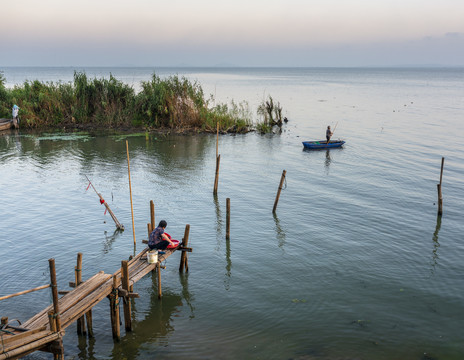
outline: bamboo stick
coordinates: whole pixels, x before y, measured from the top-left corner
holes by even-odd
[[[286,170],[283,170],[279,186],[275,201],[273,208],[273,212],[275,212],[277,208],[278,203],[280,196],[282,188],[285,178],[286,174]]]
[[[179,271],[183,273],[184,267],[188,273],[187,256],[186,252],[182,252],[181,255]],[[189,239],[190,224],[186,224],[183,241],[182,240],[183,245],[181,246],[186,247],[187,247]]]
[[[91,186],[95,192],[99,197],[100,198],[100,202],[105,206],[108,212],[112,218],[115,223],[116,227],[120,230],[124,230],[125,229],[123,225],[119,223],[119,222],[113,212],[110,208],[106,201],[105,201],[100,193],[98,193],[96,189],[88,177],[85,175]]]
[[[230,198],[227,198],[226,201],[226,239],[230,239]]]
[[[219,171],[220,163],[220,155],[218,155],[216,159],[216,168],[215,179],[213,193],[214,194],[216,195],[217,194],[218,184]]]
[[[126,140],[127,159],[128,163],[128,175],[129,179],[130,199],[131,205],[132,223],[133,235],[134,249],[136,245],[135,229],[134,222],[133,204],[132,197],[131,183],[130,168],[129,150],[128,145],[128,141]]]
[[[23,356],[28,353],[39,349],[46,344],[58,339],[63,335],[59,332],[58,332],[45,336],[41,334],[35,337],[34,336],[34,340],[26,345],[17,348],[0,354],[0,360],[4,360],[13,358],[17,358]]]
[[[218,151],[218,143],[219,127],[219,122],[217,122],[217,132],[216,147],[216,158],[217,158],[219,154]]]
[[[4,300],[21,295],[36,291],[50,287],[50,284],[46,284],[48,285],[43,285],[35,288],[23,291],[17,293],[4,296],[0,297],[0,301],[3,300]]]

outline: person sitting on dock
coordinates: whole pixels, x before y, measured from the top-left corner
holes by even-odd
[[[330,124],[327,128],[326,133],[327,144],[329,144],[331,136],[333,135],[333,132],[331,132]]]
[[[150,249],[151,250],[155,249],[159,250],[159,254],[163,254],[166,253],[160,250],[164,250],[170,245],[168,244],[173,244],[171,240],[164,232],[165,229],[168,223],[164,220],[160,220],[158,227],[153,230],[149,237],[148,245]]]

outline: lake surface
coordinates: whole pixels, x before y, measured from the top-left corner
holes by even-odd
[[[104,135],[57,133],[8,132],[0,135],[0,296],[49,283],[48,258],[55,258],[59,290],[66,290],[73,279],[77,252],[83,252],[83,279],[101,270],[112,274],[134,251],[125,139],[129,142],[132,190],[137,251],[143,250],[150,218],[149,201],[155,201],[156,223],[165,218],[172,238],[182,239],[186,223],[190,225],[189,273],[178,275],[179,252],[169,258],[162,273],[163,299],[158,301],[156,276],[147,275],[133,290],[141,295],[133,305],[134,332],[122,334],[121,343],[112,343],[108,301],[102,301],[93,311],[95,339],[78,338],[74,325],[68,328],[64,340],[66,359],[422,359],[464,359],[464,203],[464,120],[464,69],[164,69],[155,69],[159,75],[180,74],[200,82],[206,94],[213,94],[219,102],[247,100],[253,110],[268,93],[281,104],[290,122],[274,134],[223,135],[219,137],[220,169],[218,196],[213,196],[216,147],[215,135],[165,136],[152,134]],[[48,289],[0,302],[0,315],[24,321],[52,302]],[[73,68],[2,68],[9,87],[26,80],[71,81]],[[140,80],[148,80],[154,69],[88,69],[86,74],[99,77],[112,75],[136,87]],[[334,137],[347,141],[343,149],[304,152],[301,141],[323,139],[327,125],[336,126]],[[127,229],[120,234],[86,181],[86,174]],[[437,187],[442,157],[445,157],[443,180],[444,215],[437,218]],[[275,216],[271,211],[283,169],[288,173]],[[231,198],[231,239],[225,240],[226,198]],[[50,356],[36,353],[27,358],[40,359]]]

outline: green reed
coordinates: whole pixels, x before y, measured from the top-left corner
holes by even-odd
[[[5,87],[5,78],[0,71],[0,117],[10,117],[12,105],[17,104],[20,108],[20,115],[23,127],[32,128],[57,127],[73,127],[86,126],[98,128],[143,127],[147,129],[167,129],[180,130],[215,131],[218,123],[221,131],[228,132],[247,132],[260,127],[259,123],[253,127],[252,115],[247,102],[224,104],[216,104],[213,98],[206,100],[201,85],[197,82],[176,75],[163,79],[153,73],[151,80],[142,82],[141,89],[138,93],[130,86],[110,75],[109,79],[92,79],[82,72],[75,72],[72,83],[28,81],[11,89]]]

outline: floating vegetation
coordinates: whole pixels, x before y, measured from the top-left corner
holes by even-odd
[[[308,301],[305,299],[292,299],[292,302],[295,303],[305,303]]]
[[[4,74],[0,72],[0,117],[10,117],[13,104],[20,106],[21,127],[32,129],[36,128],[75,129],[89,130],[94,129],[125,129],[144,128],[148,130],[157,129],[167,129],[175,131],[187,131],[216,132],[218,123],[220,132],[244,133],[257,129],[262,132],[269,132],[274,125],[282,124],[282,109],[279,103],[275,104],[271,96],[258,110],[258,114],[264,115],[263,120],[254,126],[250,109],[246,101],[238,103],[233,101],[229,104],[216,104],[213,97],[206,101],[201,85],[195,81],[175,75],[162,79],[154,73],[151,80],[141,82],[141,92],[136,93],[132,87],[115,78],[110,74],[109,78],[91,79],[83,72],[75,72],[73,81],[68,83],[54,82],[27,81],[21,86],[16,86],[12,89],[6,89]]]

